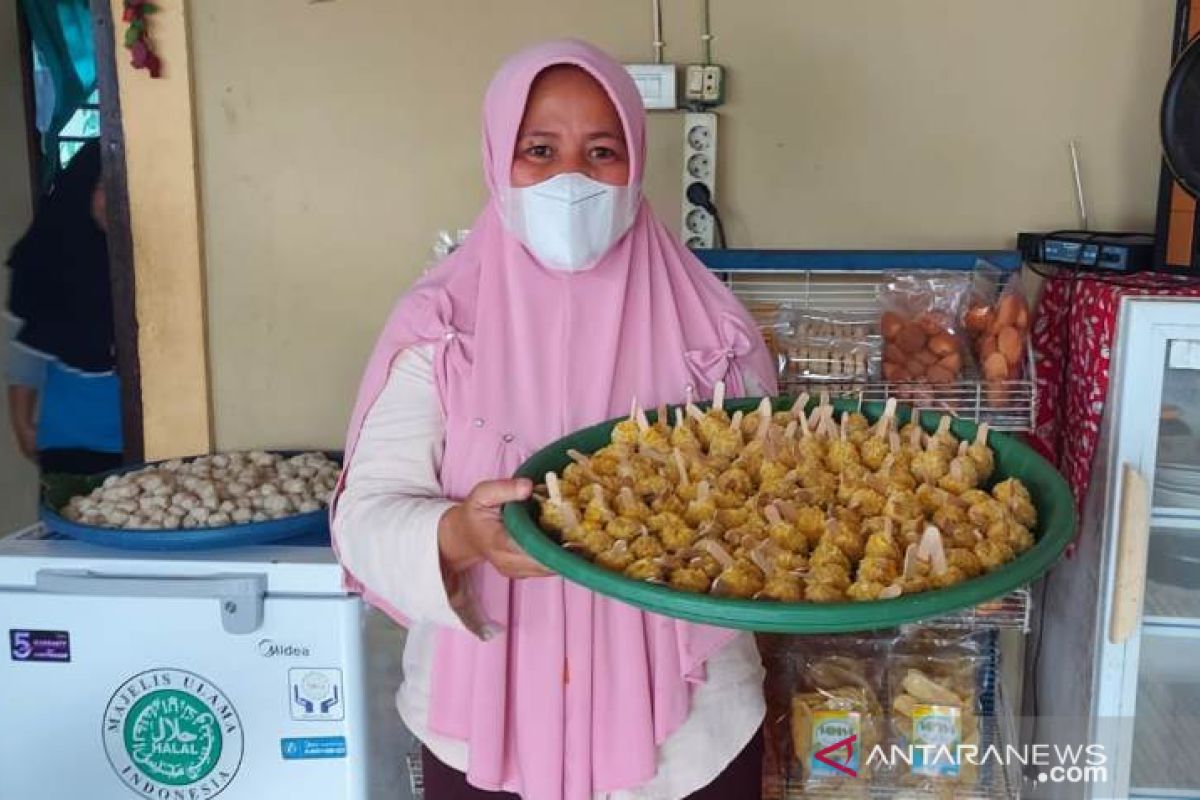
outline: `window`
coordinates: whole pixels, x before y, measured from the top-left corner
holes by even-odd
[[[79,149],[89,140],[100,136],[100,120],[98,89],[88,99],[74,114],[64,127],[60,135],[58,144],[60,164],[65,166]]]

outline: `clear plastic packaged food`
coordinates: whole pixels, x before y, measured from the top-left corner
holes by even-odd
[[[889,275],[876,291],[881,311],[880,329],[883,339],[882,373],[888,383],[945,385],[957,381],[963,372],[967,357],[967,343],[960,326],[962,308],[971,290],[971,276],[966,273],[922,272]]]
[[[985,398],[990,406],[1004,408],[1014,400],[1009,382],[1022,379],[1025,375],[1031,314],[1020,273],[1004,283],[1002,274],[986,262],[982,262],[976,267],[973,293],[963,316],[963,326],[972,342],[972,351],[978,363],[985,389]]]
[[[907,756],[896,765],[896,779],[902,785],[942,791],[948,787],[967,790],[978,785],[981,733],[980,674],[983,658],[976,640],[967,635],[949,638],[945,632],[929,631],[897,643],[888,663],[890,742]]]
[[[823,337],[803,337],[794,335],[787,350],[788,363],[786,373],[788,378],[808,383],[855,383],[868,381],[873,347],[869,341],[856,341]]]
[[[885,683],[884,668],[892,634],[865,634],[807,637],[760,637],[760,648],[768,668],[767,692],[768,714],[766,758],[767,774],[786,784],[789,796],[809,796],[866,797],[874,769],[868,762],[870,754],[885,737],[886,717],[881,699]]]
[[[810,310],[797,311],[793,316],[794,329],[797,336],[838,340],[854,343],[861,343],[869,340],[874,332],[876,321],[871,314],[849,311],[835,311],[821,312]]]

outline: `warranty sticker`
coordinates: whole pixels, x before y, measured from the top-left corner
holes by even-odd
[[[68,631],[56,631],[9,629],[10,645],[10,660],[21,662],[52,662],[65,663],[71,661],[70,637]]]

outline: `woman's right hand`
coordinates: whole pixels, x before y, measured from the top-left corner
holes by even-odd
[[[461,503],[453,507],[442,516],[438,529],[438,542],[444,566],[450,573],[458,573],[483,561],[490,563],[502,574],[510,578],[546,577],[552,574],[527,555],[514,543],[501,522],[500,509],[506,503],[527,500],[532,492],[532,483],[527,479],[506,479],[480,482]]]

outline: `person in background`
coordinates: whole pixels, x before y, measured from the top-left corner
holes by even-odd
[[[334,545],[355,589],[408,627],[398,705],[402,718],[423,744],[425,794],[437,800],[522,798],[529,800],[752,800],[761,796],[763,668],[752,635],[670,620],[598,595],[545,572],[509,538],[498,517],[502,503],[529,498],[531,484],[508,477],[532,452],[580,427],[628,413],[633,397],[647,407],[709,395],[722,379],[735,394],[775,393],[774,367],[753,321],[735,298],[656,217],[641,192],[645,159],[645,113],[635,85],[620,63],[588,44],[567,40],[536,46],[513,57],[496,73],[484,102],[484,172],[492,196],[464,243],[401,298],[371,358],[352,420],[343,479],[332,514]]]
[[[7,263],[12,271],[7,309],[9,358],[6,378],[12,428],[20,451],[38,464],[42,473],[92,474],[119,467],[123,448],[119,384],[115,369],[114,323],[105,224],[105,198],[101,178],[101,153],[98,141],[91,141],[78,151],[40,204],[30,228],[12,249]]]

